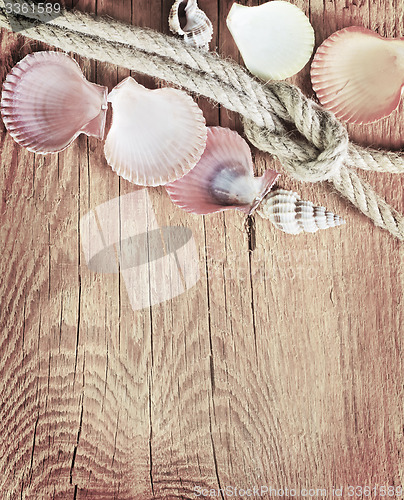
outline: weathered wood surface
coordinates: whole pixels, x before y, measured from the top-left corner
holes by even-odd
[[[194,498],[198,488],[265,487],[297,489],[297,497],[304,498],[303,488],[320,488],[345,487],[343,498],[348,498],[347,486],[400,486],[403,481],[403,246],[322,185],[301,185],[283,176],[281,184],[345,217],[348,225],[313,235],[288,236],[274,230],[266,221],[256,218],[256,249],[251,252],[242,214],[233,211],[205,217],[190,216],[173,206],[162,188],[149,190],[159,226],[186,226],[193,231],[201,273],[198,283],[177,298],[134,312],[121,274],[96,273],[87,268],[82,248],[79,220],[93,208],[134,191],[134,187],[114,174],[105,162],[101,142],[81,136],[63,154],[40,157],[18,147],[1,126],[1,212],[0,461],[0,489],[3,498],[92,498],[105,499]],[[317,44],[337,29],[356,23],[388,36],[404,36],[402,0],[296,0],[314,24]],[[166,32],[170,0],[80,0],[76,7]],[[364,144],[381,144],[398,148],[403,147],[404,111],[402,107],[390,117],[372,126],[349,127],[352,138]],[[238,53],[224,22],[232,0],[199,0],[213,22],[216,33],[212,44],[221,54],[238,59]],[[1,72],[3,80],[11,67],[27,53],[48,48],[7,32],[1,32]],[[402,176],[364,174],[393,206],[404,211]],[[112,88],[128,71],[79,58],[88,79]],[[201,101],[208,124],[239,128],[238,118],[226,110]],[[307,67],[293,80],[311,96]],[[256,153],[257,170],[273,166],[269,157]],[[149,78],[139,77],[140,82],[153,85]]]

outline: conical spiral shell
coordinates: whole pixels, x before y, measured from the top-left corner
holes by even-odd
[[[277,228],[286,233],[291,234],[298,234],[302,232],[306,232],[313,233],[320,229],[325,229],[345,224],[345,221],[340,217],[328,211],[323,207],[316,206],[309,201],[305,201],[301,200],[298,194],[292,191],[288,191],[283,189],[277,189],[267,194],[258,209],[258,213],[264,218],[269,219]]]
[[[185,42],[196,47],[208,50],[213,33],[213,26],[211,22],[204,12],[198,7],[196,0],[176,0],[171,8],[169,16],[169,29],[174,33],[183,36]]]

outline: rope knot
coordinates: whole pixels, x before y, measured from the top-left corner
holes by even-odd
[[[291,176],[301,181],[312,182],[319,182],[331,179],[338,176],[341,167],[348,156],[349,137],[345,127],[335,118],[333,114],[321,108],[315,103],[304,97],[300,90],[282,82],[278,82],[266,87],[268,105],[275,125],[272,130],[262,126],[251,120],[244,120],[245,132],[249,140],[258,148],[268,152],[278,159]],[[290,130],[289,122],[295,126],[295,130]]]

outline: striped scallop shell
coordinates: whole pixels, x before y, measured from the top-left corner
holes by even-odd
[[[1,104],[1,112],[5,126],[16,142],[34,152],[44,154],[62,151],[81,133],[103,139],[107,108],[107,87],[103,87],[87,81],[76,61],[66,54],[61,52],[43,51],[30,54],[20,61],[9,73],[3,85]]]
[[[213,27],[211,22],[204,12],[198,7],[196,0],[176,0],[171,8],[169,16],[169,28],[174,33],[183,36],[185,42],[196,47],[208,50],[213,33]]]
[[[313,233],[320,229],[325,229],[345,224],[345,221],[340,217],[328,211],[323,207],[319,207],[308,201],[301,200],[298,194],[294,192],[282,189],[278,189],[268,193],[258,209],[258,213],[264,218],[269,219],[277,228],[286,233],[291,234],[298,234],[302,232]]]

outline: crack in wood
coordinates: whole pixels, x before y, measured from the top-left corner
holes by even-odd
[[[212,420],[211,416],[210,407],[209,408],[209,428],[211,444],[212,448],[212,452],[214,464],[216,478],[221,498],[224,500],[224,497],[222,488],[219,476],[219,472],[216,454],[216,452],[213,435],[212,430]]]
[[[149,473],[150,481],[152,492],[153,497],[155,496],[153,476],[153,464],[152,441],[153,436],[152,415],[152,393],[151,388],[152,382],[151,377],[150,375],[149,382],[149,438],[148,442],[149,448]]]
[[[78,278],[79,283],[78,296],[78,304],[77,317],[76,338],[75,356],[74,371],[74,375],[73,384],[75,383],[77,368],[78,354],[79,350],[80,328],[81,306],[81,293],[82,289],[81,282],[81,276],[79,273]]]
[[[74,448],[70,470],[70,483],[72,486],[73,482],[73,472],[75,465],[76,456],[79,443],[82,429],[83,418],[84,406],[84,396],[82,396],[81,401],[81,409],[79,425],[76,444]]]
[[[30,463],[29,472],[28,474],[29,478],[29,484],[31,484],[33,471],[33,465],[35,446],[36,442],[36,438],[37,428],[39,420],[39,415],[38,413],[34,426],[33,440],[32,447]]]

